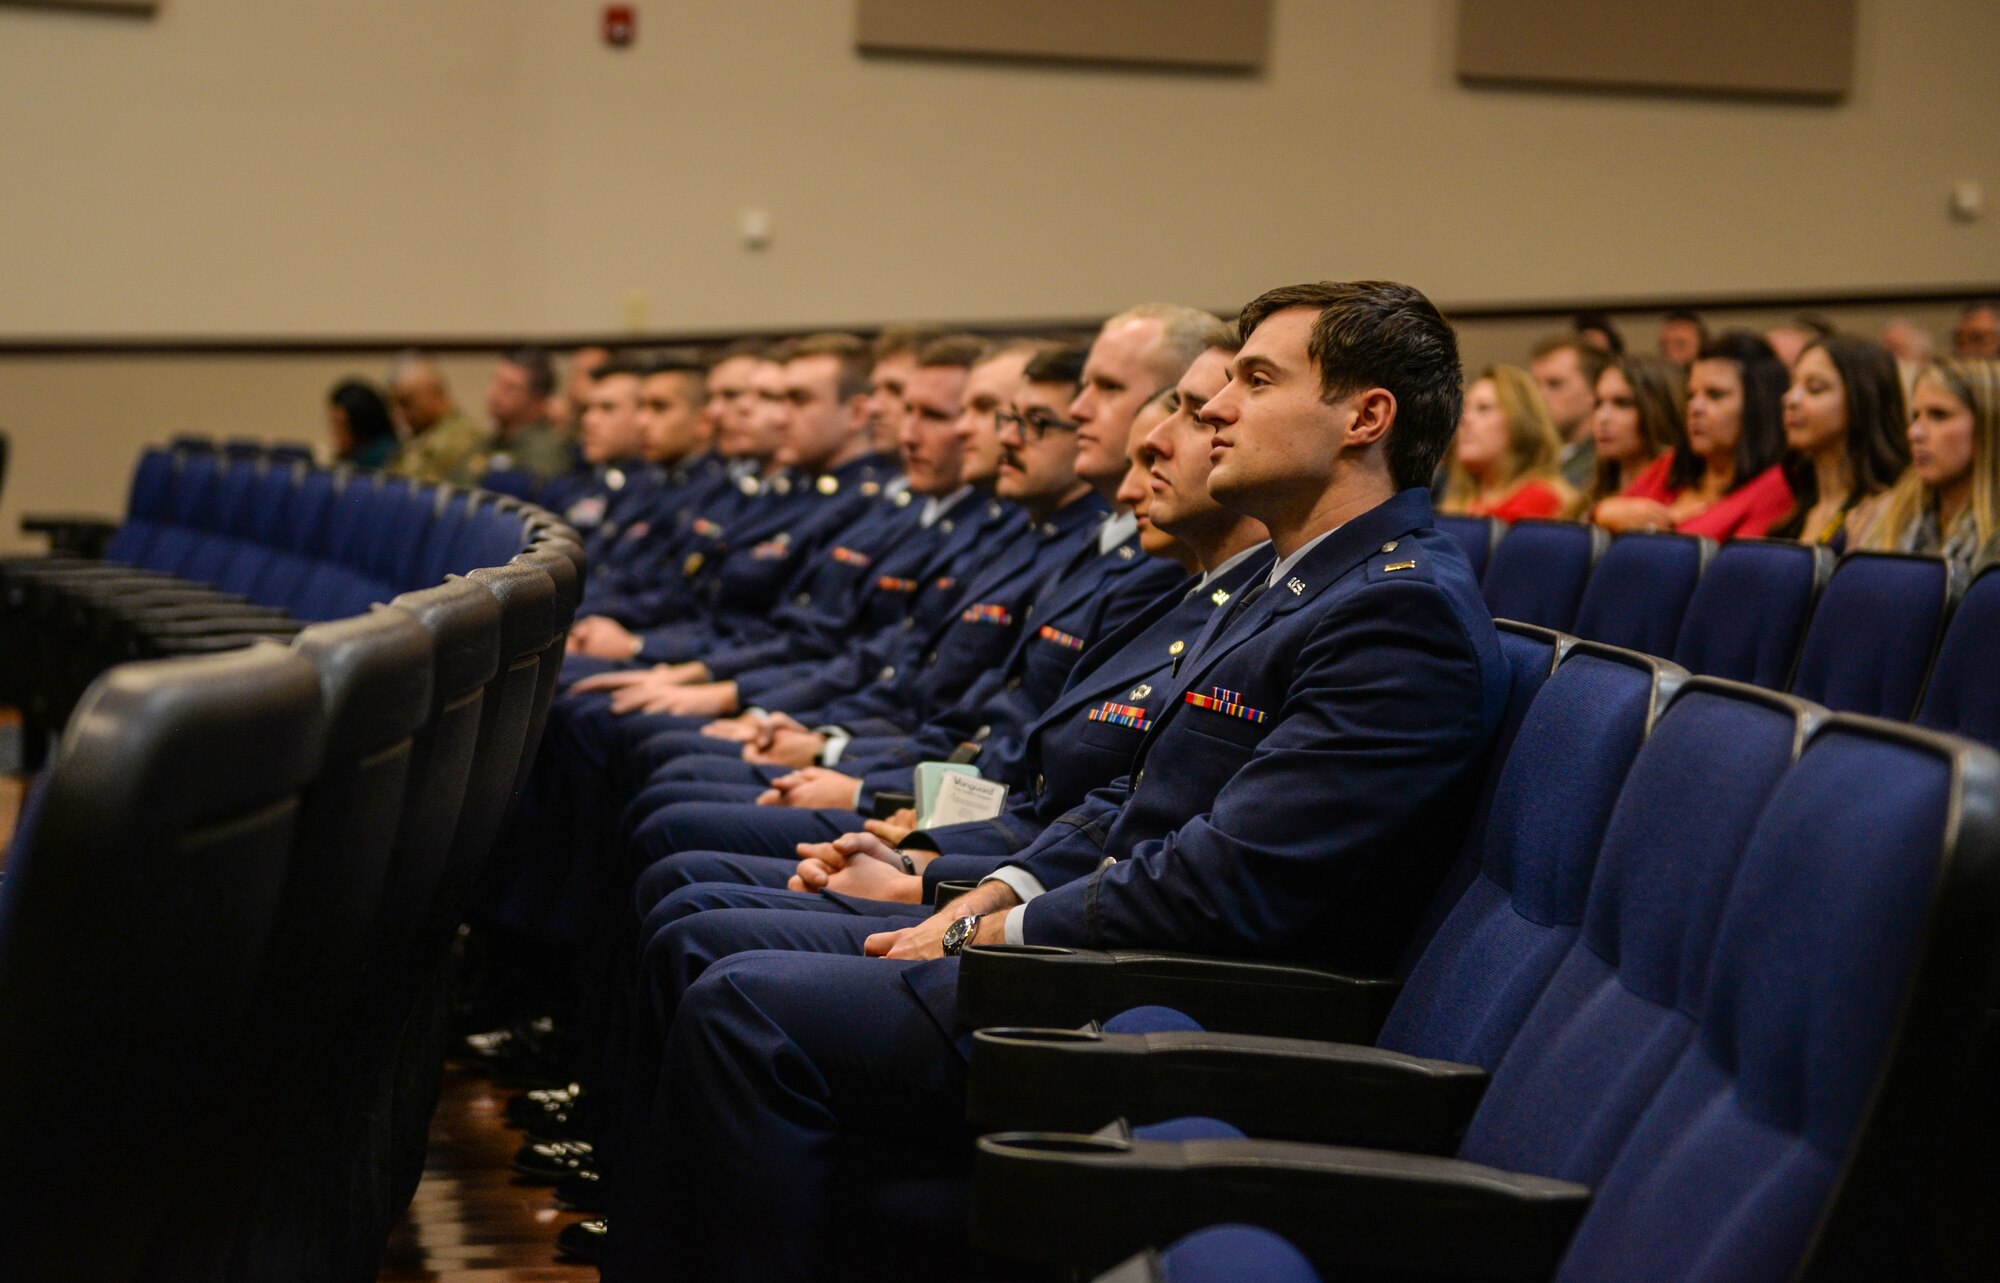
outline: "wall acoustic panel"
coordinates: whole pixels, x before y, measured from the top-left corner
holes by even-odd
[[[1855,0],[1645,0],[1607,5],[1598,0],[1459,0],[1457,75],[1467,83],[1569,86],[1739,96],[1768,96],[1835,101],[1850,91],[1855,54]]]
[[[1271,0],[857,0],[856,45],[862,52],[1067,60],[1160,65],[1251,72],[1262,69],[1268,46]]]

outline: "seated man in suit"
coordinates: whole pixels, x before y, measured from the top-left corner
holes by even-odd
[[[855,1185],[901,1175],[962,1170],[970,1155],[962,1125],[965,1031],[955,1022],[956,954],[968,944],[1009,940],[1090,947],[1153,947],[1305,960],[1386,973],[1462,833],[1477,761],[1501,716],[1508,678],[1496,634],[1463,551],[1433,527],[1426,486],[1459,416],[1460,374],[1453,331],[1426,298],[1405,285],[1312,284],[1269,291],[1246,308],[1229,382],[1202,410],[1213,432],[1211,494],[1269,527],[1277,563],[1177,657],[1129,777],[1094,793],[972,893],[920,924],[868,939],[865,956],[784,951],[789,922],[818,916],[769,911],[773,948],[735,954],[712,963],[682,993],[648,1109],[633,1109],[603,1262],[606,1279],[637,1279],[670,1268],[701,1278],[807,1279],[826,1272],[846,1238],[865,1237]]]

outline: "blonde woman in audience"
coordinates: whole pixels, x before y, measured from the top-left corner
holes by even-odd
[[[1880,344],[1836,335],[1811,342],[1793,364],[1791,382],[1782,400],[1782,422],[1788,454],[1786,472],[1794,497],[1794,510],[1771,530],[1772,536],[1843,549],[1865,540],[1884,505],[1887,492],[1910,464],[1902,385],[1893,355]]]
[[[1600,502],[1593,513],[1596,523],[1612,530],[1672,530],[1719,539],[1761,536],[1790,513],[1795,503],[1782,464],[1785,450],[1781,419],[1781,400],[1790,380],[1788,371],[1762,336],[1734,330],[1706,343],[1691,368],[1688,383],[1685,443],[1656,459],[1623,494]]]
[[[1912,465],[1889,494],[1883,513],[1863,545],[1871,548],[1938,554],[1969,570],[2000,557],[2000,360],[1953,358],[1930,364],[1919,374],[1912,392],[1908,436]]]
[[[1467,388],[1444,499],[1439,508],[1442,512],[1496,517],[1509,522],[1526,518],[1559,518],[1569,515],[1577,506],[1577,495],[1558,472],[1561,442],[1533,376],[1517,366],[1499,365],[1489,367]]]
[[[1593,522],[1598,504],[1630,490],[1651,463],[1683,442],[1686,398],[1682,368],[1665,358],[1629,354],[1606,367],[1597,380],[1595,407],[1591,421],[1597,464],[1594,480],[1587,499]]]

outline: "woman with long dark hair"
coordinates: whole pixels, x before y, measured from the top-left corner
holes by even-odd
[[[1596,512],[1597,505],[1630,492],[1650,465],[1668,452],[1683,445],[1686,398],[1682,368],[1663,358],[1628,353],[1607,366],[1597,378],[1591,428],[1595,448],[1596,474],[1587,498],[1591,508],[1590,520],[1603,524]]]
[[[1844,549],[1865,539],[1884,502],[1885,495],[1910,463],[1901,377],[1893,356],[1881,344],[1835,335],[1810,342],[1792,367],[1792,381],[1782,401],[1782,422],[1789,454],[1785,471],[1795,499],[1793,511],[1771,531],[1774,536]]]
[[[335,462],[363,468],[382,468],[395,453],[398,441],[385,399],[371,384],[359,379],[346,379],[335,385],[328,394],[327,415]]]

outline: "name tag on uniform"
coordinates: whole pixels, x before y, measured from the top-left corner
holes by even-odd
[[[1041,640],[1049,642],[1068,650],[1079,651],[1085,648],[1087,643],[1084,639],[1044,624],[1038,631],[1038,636]]]
[[[917,580],[887,576],[877,578],[876,588],[882,591],[908,594],[915,592],[918,586]]]
[[[971,623],[983,623],[1001,626],[1011,625],[1013,617],[1005,606],[997,604],[976,604],[964,610],[961,615],[961,621]]]
[[[844,565],[865,568],[872,564],[872,558],[866,554],[842,546],[833,548],[830,554],[835,561]]]
[[[783,559],[789,553],[789,539],[778,538],[759,543],[751,549],[751,558],[759,560]]]
[[[1087,720],[1123,726],[1143,732],[1150,728],[1152,721],[1143,707],[1107,701],[1098,707],[1087,712]]]
[[[723,532],[722,527],[714,521],[704,518],[696,518],[691,525],[691,529],[695,534],[705,538],[714,538],[720,536]]]
[[[1265,711],[1252,708],[1241,702],[1240,693],[1220,688],[1211,688],[1211,695],[1201,695],[1191,691],[1185,694],[1185,702],[1193,706],[1260,724],[1266,720],[1267,715]]]

